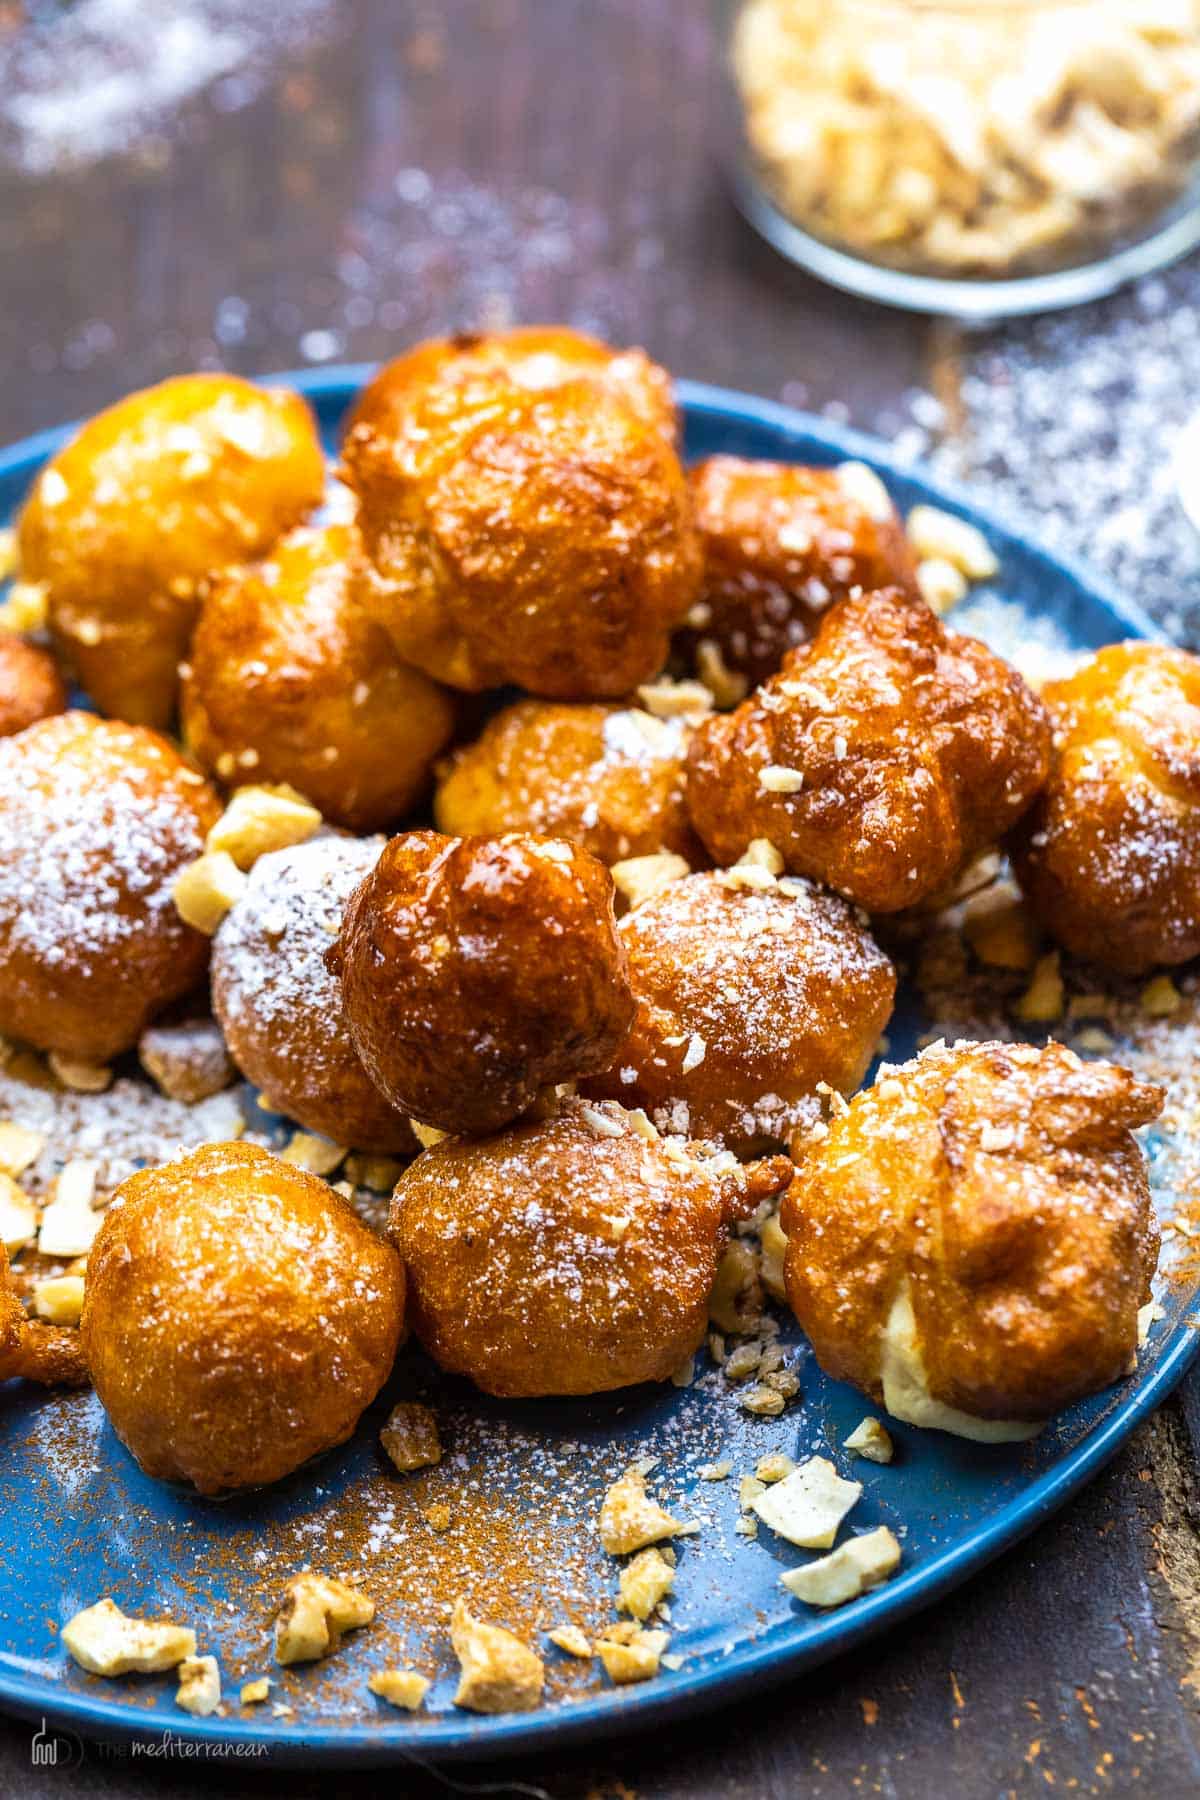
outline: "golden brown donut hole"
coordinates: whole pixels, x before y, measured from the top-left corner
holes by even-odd
[[[175,1162],[133,1175],[117,1190],[90,1255],[82,1324],[83,1346],[98,1395],[118,1436],[148,1475],[190,1483],[206,1495],[275,1482],[318,1453],[344,1442],[390,1373],[403,1323],[405,1275],[397,1254],[326,1183],[250,1144],[207,1146]]]
[[[588,1092],[645,1108],[660,1129],[715,1141],[743,1154],[787,1139],[795,1123],[815,1112],[818,1082],[849,1093],[859,1084],[891,1014],[896,985],[895,970],[848,904],[802,880],[786,880],[761,890],[729,885],[728,875],[702,871],[675,882],[629,912],[619,926],[638,1012],[633,1029],[608,1072],[584,1084]]]
[[[568,838],[608,864],[666,849],[698,863],[704,856],[689,824],[684,797],[684,767],[689,726],[681,719],[662,720],[637,707],[522,700],[490,719],[478,739],[455,752],[441,777],[435,797],[434,818],[440,831],[461,835],[522,831]]]
[[[569,358],[556,381],[554,357],[531,359],[550,379],[529,383],[523,359],[483,358],[474,342],[463,348],[451,343],[422,346],[383,370],[362,396],[342,447],[347,481],[360,498],[360,528],[377,577],[366,586],[367,603],[403,655],[438,680],[469,691],[512,683],[545,698],[619,698],[664,666],[671,632],[689,610],[699,579],[699,554],[685,478],[659,411],[648,413],[643,385],[613,380],[607,363],[590,369]]]
[[[1054,756],[1045,789],[1015,835],[1014,862],[1027,899],[1043,928],[1070,952],[1132,976],[1159,965],[1176,965],[1200,954],[1200,658],[1180,649],[1151,643],[1131,643],[1103,648],[1071,677],[1048,684],[1042,694],[1054,727]]]
[[[612,879],[599,861],[563,840],[514,834],[493,838],[449,838],[433,832],[412,832],[392,839],[348,902],[330,965],[342,980],[346,1014],[357,1051],[377,1087],[402,1111],[438,1129],[479,1133],[497,1129],[525,1111],[541,1089],[605,1068],[631,1025],[634,1008],[614,916]]]
[[[468,1377],[487,1393],[504,1396],[589,1394],[668,1377],[698,1348],[706,1331],[708,1302],[731,1216],[756,1203],[755,1175],[722,1159],[709,1166],[640,1129],[621,1107],[570,1101],[548,1120],[517,1126],[486,1140],[447,1139],[421,1155],[403,1174],[393,1198],[390,1230],[408,1273],[411,1323],[424,1348],[446,1369]]]
[[[13,633],[0,630],[0,737],[11,736],[39,720],[63,712],[67,704],[67,692],[56,663],[49,651]]]
[[[1132,1132],[1158,1115],[1164,1094],[1114,1064],[1082,1061],[1066,1047],[988,1043],[934,1046],[903,1067],[882,1069],[875,1085],[829,1121],[827,1134],[795,1145],[796,1175],[781,1208],[787,1294],[823,1368],[888,1404],[887,1339],[894,1306],[906,1302],[931,1398],[978,1421],[1036,1422],[1126,1374],[1137,1345],[1137,1312],[1149,1298],[1158,1244],[1144,1157]]]
[[[346,900],[377,861],[383,839],[358,839],[331,834],[259,858],[250,873],[247,887],[224,920],[212,944],[212,1004],[234,1062],[274,1107],[306,1128],[355,1149],[386,1154],[411,1154],[417,1148],[408,1119],[394,1109],[372,1083],[356,1054],[344,1016],[340,983],[325,965],[325,954],[339,929]]]
[[[354,565],[358,535],[351,526],[298,530],[278,544],[267,563],[228,572],[214,581],[196,628],[181,696],[184,736],[204,766],[226,780],[252,769],[254,780],[289,784],[304,794],[330,822],[359,832],[394,824],[428,789],[434,759],[452,735],[455,709],[447,693],[398,657],[390,640],[362,608]]]
[[[178,873],[203,852],[205,835],[220,813],[220,803],[206,781],[156,732],[74,711],[41,721],[0,742],[0,1032],[80,1059],[103,1062],[133,1046],[147,1022],[204,978],[209,940],[184,924],[173,903],[172,888]]]
[[[18,528],[22,575],[47,587],[50,624],[57,646],[87,692],[104,713],[136,723],[166,726],[174,714],[178,680],[205,585],[212,575],[238,562],[259,557],[321,500],[325,478],[324,462],[312,415],[299,395],[216,373],[181,376],[129,396],[91,419],[42,471],[23,509]]]

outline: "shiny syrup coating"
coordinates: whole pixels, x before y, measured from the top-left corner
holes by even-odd
[[[784,1274],[788,1297],[823,1369],[880,1399],[881,1334],[896,1293],[907,1279],[929,1389],[935,1399],[982,1419],[1037,1420],[1122,1377],[1137,1346],[1137,1311],[1148,1299],[1159,1246],[1144,1157],[1132,1133],[1162,1110],[1163,1091],[1109,1062],[1084,1062],[1064,1046],[990,1043],[932,1047],[904,1067],[888,1069],[819,1135],[795,1144],[796,1173],[780,1212],[788,1240]]]
[[[345,477],[360,499],[360,526],[376,578],[366,588],[367,603],[405,657],[440,681],[470,691],[512,683],[547,698],[620,698],[657,672],[666,661],[670,635],[695,598],[701,568],[687,485],[673,441],[673,418],[657,370],[636,353],[610,353],[584,339],[586,355],[571,343],[572,334],[541,332],[559,346],[531,352],[523,334],[429,342],[387,366],[365,390],[349,423],[343,447]]]
[[[693,823],[715,861],[731,864],[758,837],[772,842],[790,872],[812,877],[875,913],[898,911],[942,890],[976,854],[995,843],[1026,809],[1046,779],[1051,738],[1045,710],[1017,673],[978,641],[946,631],[925,603],[894,589],[846,599],[830,609],[813,641],[789,653],[780,671],[732,713],[710,718],[696,730],[689,752],[687,798]],[[798,784],[793,791],[771,791],[772,771],[783,771]]]
[[[741,1154],[787,1139],[794,1124],[814,1110],[818,1082],[849,1092],[860,1082],[890,1015],[896,987],[895,970],[848,904],[798,878],[760,891],[727,885],[719,873],[698,873],[676,882],[634,908],[619,925],[638,1011],[634,1028],[608,1073],[587,1083],[588,1092],[643,1107],[662,1128],[720,1143]]]
[[[899,516],[892,510],[882,517],[866,507],[836,470],[716,455],[691,467],[689,478],[704,560],[704,578],[693,622],[676,640],[688,655],[703,641],[717,645],[726,668],[743,674],[754,687],[776,671],[786,653],[811,638],[829,605],[857,588],[871,590],[894,585],[916,592],[913,558]]]
[[[469,1377],[486,1392],[506,1397],[594,1393],[668,1377],[699,1347],[706,1329],[708,1300],[731,1219],[750,1211],[786,1179],[786,1158],[748,1170],[723,1158],[710,1169],[676,1143],[673,1156],[655,1134],[642,1135],[624,1108],[569,1100],[552,1117],[476,1141],[451,1137],[422,1154],[403,1174],[393,1198],[390,1230],[409,1274],[411,1323],[422,1344],[443,1368]]]
[[[90,1255],[81,1332],[96,1391],[118,1436],[149,1475],[191,1483],[204,1494],[255,1486],[282,1478],[315,1454],[344,1442],[390,1373],[403,1323],[405,1277],[398,1257],[326,1183],[252,1145],[233,1143],[205,1147],[173,1163],[132,1175],[116,1192]]]
[[[384,841],[329,834],[257,859],[245,890],[226,917],[212,943],[212,1005],[234,1062],[274,1108],[307,1129],[356,1150],[395,1155],[412,1154],[417,1146],[408,1119],[389,1104],[370,1079],[357,1055],[345,1020],[340,982],[327,968],[324,956],[339,931],[347,899],[376,863]]]
[[[67,704],[66,688],[54,659],[49,651],[15,634],[0,630],[0,737],[11,736],[41,719],[63,712]]]
[[[57,646],[101,711],[132,722],[166,727],[175,712],[179,663],[184,660],[206,584],[215,573],[263,554],[322,499],[326,470],[312,414],[300,396],[218,373],[180,376],[129,396],[92,418],[41,472],[18,523],[22,577],[47,587],[50,624]]]
[[[163,737],[147,729],[72,711],[40,722],[0,742],[0,1032],[84,1060],[103,1062],[130,1048],[154,1015],[202,981],[207,968],[209,941],[183,923],[171,896],[179,872],[203,852],[205,835],[220,813],[220,803],[208,784]]]
[[[1127,643],[1102,649],[1071,677],[1048,684],[1042,693],[1054,727],[1053,761],[1045,790],[1016,833],[1013,844],[1014,863],[1027,898],[1044,929],[1069,951],[1131,976],[1187,961],[1200,953],[1200,658],[1179,649],[1151,643]]]
[[[354,559],[360,554],[355,530],[348,525],[297,530],[279,543],[266,562],[217,577],[200,613],[182,691],[182,718],[186,742],[206,768],[227,778],[290,784],[306,796],[330,823],[358,832],[394,825],[429,790],[433,761],[451,737],[455,718],[453,702],[445,691],[399,658],[390,639],[363,609]]]
[[[439,781],[433,809],[439,830],[460,835],[521,831],[568,838],[608,864],[662,850],[676,852],[695,865],[704,856],[688,820],[684,797],[684,767],[690,725],[683,719],[660,720],[639,707],[523,700],[494,715],[476,741],[456,751]]]
[[[614,916],[612,880],[603,864],[565,840],[518,834],[461,839],[413,831],[392,839],[348,902],[329,966],[342,980],[347,1020],[359,1055],[379,1090],[408,1115],[443,1130],[482,1133],[497,1129],[525,1111],[541,1089],[607,1068],[633,1021],[634,1005]]]

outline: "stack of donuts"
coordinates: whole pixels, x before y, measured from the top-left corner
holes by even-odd
[[[1038,695],[996,653],[947,627],[923,599],[903,525],[870,472],[714,458],[685,471],[669,375],[645,356],[549,327],[424,343],[380,371],[347,420],[333,490],[313,420],[299,396],[221,375],[189,375],[131,397],[89,422],[38,476],[18,521],[20,580],[44,596],[45,634],[0,643],[0,1034],[86,1064],[125,1056],[151,1021],[182,1001],[209,1003],[240,1073],[306,1131],[403,1163],[384,1237],[321,1179],[249,1143],[218,1144],[136,1174],[112,1195],[87,1266],[81,1356],[118,1434],[148,1472],[214,1492],[274,1481],[347,1436],[388,1377],[406,1323],[439,1364],[499,1396],[585,1395],[668,1378],[703,1342],[710,1294],[730,1232],[776,1207],[786,1236],[785,1291],[821,1363],[902,1418],[980,1438],[1018,1436],[1128,1371],[1158,1252],[1144,1157],[1133,1133],[1160,1112],[1161,1090],[1056,1044],[938,1044],[858,1093],[895,1003],[894,927],[931,913],[985,852],[1006,852],[1038,927],[1067,952],[1128,975],[1166,968],[1200,954],[1200,660],[1149,642],[1111,647]],[[320,829],[251,860],[207,924],[176,900],[231,798],[247,786],[285,792],[320,819]],[[10,1373],[55,1371],[54,1357],[21,1355],[31,1325],[10,1306]]]

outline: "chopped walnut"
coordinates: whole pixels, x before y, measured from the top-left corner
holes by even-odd
[[[600,1538],[605,1550],[614,1555],[623,1555],[676,1536],[693,1532],[699,1528],[674,1519],[647,1494],[645,1476],[635,1469],[629,1469],[606,1493],[601,1509],[599,1523]]]
[[[700,1479],[709,1482],[718,1482],[727,1479],[732,1471],[732,1462],[727,1458],[719,1461],[701,1465],[697,1472]]]
[[[0,1174],[16,1179],[37,1160],[46,1144],[46,1138],[44,1134],[9,1121],[0,1123]]]
[[[943,558],[928,558],[918,562],[915,573],[918,587],[923,598],[932,611],[940,616],[947,612],[964,598],[968,590],[967,580],[956,566]]]
[[[867,1460],[881,1464],[891,1463],[894,1453],[893,1440],[882,1422],[873,1416],[866,1416],[846,1439],[844,1446],[846,1450]]]
[[[222,851],[203,854],[183,869],[174,882],[172,896],[177,910],[185,923],[208,937],[215,935],[226,915],[241,897],[247,887],[247,877],[228,854]]]
[[[738,1496],[739,1509],[743,1511],[749,1510],[758,1496],[765,1492],[768,1484],[755,1475],[744,1475],[739,1479]]]
[[[305,1569],[289,1581],[275,1623],[275,1658],[282,1665],[321,1659],[337,1650],[343,1633],[370,1623],[375,1615],[375,1603],[364,1593],[340,1581]]]
[[[889,523],[893,515],[892,503],[886,487],[880,476],[868,465],[856,459],[838,465],[835,471],[838,483],[843,493],[877,523]]]
[[[783,1453],[774,1452],[766,1454],[759,1458],[754,1471],[755,1478],[766,1486],[783,1480],[793,1472],[796,1466],[792,1458]]]
[[[729,710],[740,704],[750,691],[750,680],[740,671],[731,669],[726,662],[720,642],[711,638],[701,638],[696,647],[696,666],[698,677],[711,694],[713,703],[719,710]]]
[[[142,1068],[166,1097],[188,1105],[194,1105],[228,1088],[236,1078],[237,1072],[227,1050],[221,1030],[213,1019],[196,1018],[170,1023],[155,1023],[146,1028],[138,1042],[138,1057]]]
[[[452,1523],[453,1515],[452,1510],[449,1505],[442,1503],[435,1503],[424,1509],[423,1516],[430,1529],[439,1533],[449,1529]]]
[[[428,1407],[416,1402],[402,1402],[395,1406],[380,1434],[381,1444],[398,1472],[405,1473],[439,1463],[442,1455],[436,1417]]]
[[[11,1255],[35,1239],[38,1233],[38,1214],[35,1204],[9,1176],[3,1174],[0,1178],[0,1238]]]
[[[764,1382],[755,1384],[743,1390],[739,1395],[739,1405],[746,1411],[756,1416],[771,1417],[779,1417],[786,1408],[786,1397],[774,1387]]]
[[[585,1633],[577,1625],[569,1624],[555,1628],[547,1633],[548,1640],[565,1653],[580,1659],[590,1659],[593,1653],[591,1645]]]
[[[534,1710],[541,1701],[545,1672],[541,1657],[510,1631],[474,1618],[461,1596],[454,1604],[450,1638],[462,1672],[454,1698],[455,1704],[477,1712],[493,1714]]]
[[[326,1176],[335,1172],[345,1159],[347,1152],[345,1147],[337,1145],[325,1137],[302,1131],[295,1131],[281,1153],[281,1160],[314,1175]]]
[[[36,1317],[48,1323],[61,1326],[77,1326],[80,1320],[84,1296],[84,1279],[79,1275],[65,1274],[58,1277],[44,1279],[36,1282],[33,1288],[33,1306]]]
[[[1149,981],[1141,991],[1140,1004],[1142,1011],[1151,1017],[1167,1017],[1178,1011],[1183,1003],[1183,997],[1175,983],[1168,974],[1160,974]]]
[[[320,812],[294,789],[286,785],[269,785],[240,787],[233,795],[225,811],[209,831],[205,846],[207,852],[228,855],[241,870],[249,870],[260,856],[305,842],[315,834],[323,822]]]
[[[871,1532],[851,1539],[831,1554],[781,1576],[781,1582],[793,1595],[811,1605],[828,1608],[842,1604],[877,1586],[896,1570],[901,1558],[900,1545],[889,1528],[881,1527]]]
[[[765,792],[783,795],[793,794],[802,791],[806,779],[800,769],[775,764],[766,766],[759,772],[758,785]]]
[[[619,1580],[618,1601],[619,1610],[627,1612],[637,1621],[644,1621],[671,1591],[674,1581],[674,1569],[658,1549],[651,1547],[641,1551],[622,1569]]]
[[[111,1084],[114,1070],[108,1065],[91,1063],[53,1051],[48,1053],[47,1061],[51,1072],[60,1085],[74,1092],[93,1094],[105,1092]]]
[[[249,1706],[264,1702],[268,1699],[271,1684],[269,1678],[262,1677],[253,1679],[242,1686],[239,1695],[239,1701],[242,1706]]]
[[[746,1238],[735,1238],[728,1245],[720,1263],[708,1305],[709,1319],[721,1330],[729,1334],[744,1334],[754,1329],[763,1311],[758,1259],[753,1246]],[[728,1374],[729,1360],[725,1367]]]
[[[638,698],[644,709],[658,719],[684,718],[702,716],[713,709],[713,696],[707,686],[698,681],[674,681],[665,676],[655,682],[638,687]]]
[[[784,1259],[788,1240],[782,1228],[777,1211],[770,1214],[760,1227],[759,1238],[761,1252],[760,1263],[760,1276],[763,1287],[772,1298],[782,1303],[787,1299],[784,1277]]]
[[[938,508],[922,504],[911,509],[906,522],[907,537],[918,560],[939,559],[950,564],[970,581],[986,580],[995,576],[1000,568],[997,558],[983,533],[969,522]]]
[[[1165,1316],[1164,1307],[1152,1300],[1139,1309],[1137,1315],[1137,1341],[1139,1348],[1144,1346],[1148,1339],[1153,1324],[1162,1320]]]
[[[636,1636],[620,1634],[620,1628],[613,1627],[597,1640],[595,1648],[609,1678],[614,1684],[621,1685],[649,1679],[658,1673],[660,1661],[669,1639],[667,1632],[648,1632],[639,1630]]]
[[[178,1666],[178,1686],[176,1694],[176,1705],[198,1717],[209,1717],[218,1710],[221,1700],[221,1679],[217,1659],[211,1655],[186,1657]]]
[[[369,1677],[367,1686],[371,1692],[394,1706],[410,1711],[419,1709],[431,1685],[429,1680],[414,1670],[393,1668],[376,1672]]]
[[[630,909],[652,898],[673,883],[691,873],[690,865],[683,857],[673,852],[660,851],[622,860],[611,866],[610,873],[615,887]]]
[[[353,1153],[345,1159],[344,1172],[354,1187],[364,1188],[375,1193],[391,1193],[399,1180],[405,1165],[399,1159],[387,1156]]]
[[[429,1149],[444,1141],[449,1134],[437,1128],[426,1125],[414,1119],[411,1123],[411,1128],[415,1137],[423,1149]]]
[[[115,1676],[131,1672],[160,1672],[174,1667],[196,1654],[196,1632],[169,1621],[149,1621],[125,1615],[109,1596],[73,1616],[62,1629],[60,1636],[64,1647],[79,1666],[96,1675]]]
[[[980,961],[990,967],[1023,972],[1033,970],[1037,961],[1040,933],[1018,890],[1010,883],[997,883],[969,901],[964,912],[963,935]]]
[[[1016,1017],[1027,1023],[1053,1023],[1062,1017],[1065,1004],[1065,990],[1060,968],[1059,952],[1055,951],[1039,958],[1036,964],[1031,982],[1024,994],[1014,1002],[1011,1010]]]

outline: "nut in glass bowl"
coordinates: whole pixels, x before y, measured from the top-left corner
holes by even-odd
[[[724,6],[726,100],[733,109],[738,184],[746,211],[781,250],[838,284],[896,303],[983,316],[1090,298],[1181,254],[1200,239],[1200,0],[743,0]]]

